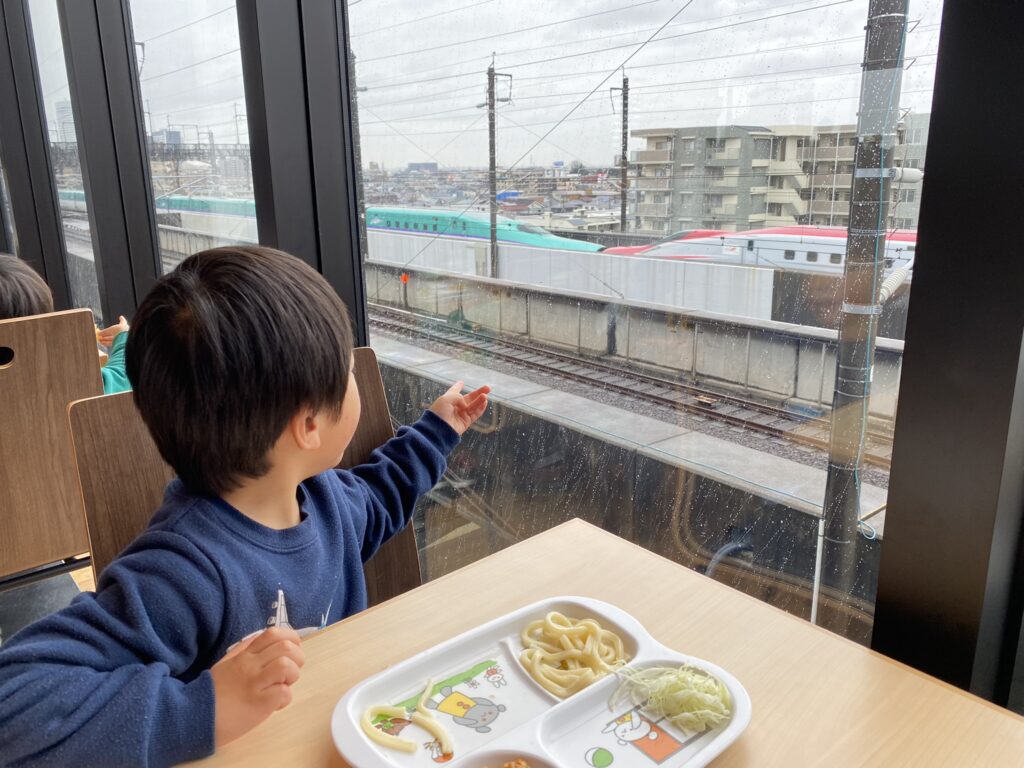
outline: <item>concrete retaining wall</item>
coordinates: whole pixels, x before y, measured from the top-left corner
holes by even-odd
[[[567,291],[527,287],[491,279],[391,267],[371,262],[366,264],[368,301],[445,319],[449,323],[621,363],[791,405],[827,411],[834,389],[836,336],[835,331],[701,312],[694,312],[639,302],[627,302]],[[903,342],[881,339],[877,342],[870,414],[877,419],[890,420],[895,416],[903,347]],[[404,271],[410,278],[405,286],[398,277]]]

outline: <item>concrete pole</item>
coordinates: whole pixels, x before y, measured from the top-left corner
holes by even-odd
[[[629,81],[624,72],[622,82],[622,130],[620,168],[621,173],[620,186],[620,232],[625,233],[627,229],[627,200],[628,178],[628,113]]]
[[[857,586],[858,538],[861,486],[859,472],[863,456],[877,324],[881,309],[877,296],[884,271],[884,250],[892,163],[901,88],[908,0],[870,0],[859,110],[847,251],[831,429],[829,464],[823,511],[821,582],[842,596],[851,596]],[[846,612],[822,613],[822,597],[818,597],[818,622],[843,635],[847,630]]]
[[[361,259],[365,262],[368,258],[368,242],[365,217],[365,209],[364,186],[361,156],[361,139],[359,121],[358,93],[366,87],[360,88],[356,81],[356,63],[355,56],[350,50],[349,55],[349,83],[351,106],[351,117],[353,149],[353,168],[358,216],[357,222],[359,245],[362,252]]]
[[[493,61],[487,71],[488,84],[487,97],[489,137],[489,201],[490,223],[490,268],[489,275],[494,278],[498,277],[497,213],[496,150],[496,95],[495,91],[496,75]]]

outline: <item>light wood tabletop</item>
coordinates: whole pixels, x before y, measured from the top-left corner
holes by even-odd
[[[1024,718],[920,673],[576,519],[348,619],[305,641],[306,663],[290,706],[198,766],[344,766],[331,741],[330,718],[337,701],[352,685],[400,661],[489,620],[541,599],[564,594],[600,598],[629,612],[666,646],[715,663],[734,674],[750,692],[754,715],[746,732],[713,764],[718,768],[737,766],[831,766],[931,766],[1024,766]]]

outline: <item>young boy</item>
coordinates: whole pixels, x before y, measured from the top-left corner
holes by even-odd
[[[49,286],[27,263],[10,254],[0,253],[0,320],[10,319],[53,312],[53,298]],[[97,332],[97,340],[110,349],[108,361],[101,369],[104,393],[110,394],[130,389],[125,369],[124,352],[129,326],[123,315],[117,324]]]
[[[351,368],[351,333],[344,305],[323,278],[299,260],[268,248],[220,248],[193,255],[160,281],[138,309],[128,344],[127,365],[136,403],[162,455],[178,474],[146,531],[101,574],[96,594],[84,592],[67,608],[26,628],[0,649],[0,762],[4,765],[166,765],[206,756],[287,705],[303,664],[300,629],[323,627],[367,607],[363,565],[386,540],[409,523],[417,497],[436,484],[459,437],[486,410],[488,387],[460,396],[461,381],[440,397],[414,426],[404,427],[367,464],[350,471],[334,471],[355,431],[361,406]]]

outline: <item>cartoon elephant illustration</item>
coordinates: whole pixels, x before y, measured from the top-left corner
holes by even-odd
[[[452,716],[455,723],[475,730],[480,733],[487,733],[491,731],[490,725],[506,707],[484,698],[470,697],[460,692],[454,690],[449,686],[445,686],[439,691],[443,698],[439,703],[432,700],[426,701],[426,706],[431,709],[439,711]]]

